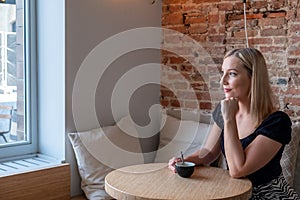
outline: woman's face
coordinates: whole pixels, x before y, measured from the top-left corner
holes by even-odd
[[[224,91],[225,95],[225,98],[235,97],[239,99],[240,100],[249,98],[248,97],[251,85],[251,80],[246,69],[243,65],[241,61],[237,58],[233,56],[228,56],[230,57],[225,58],[222,65],[222,77],[220,81],[220,82],[223,86]]]

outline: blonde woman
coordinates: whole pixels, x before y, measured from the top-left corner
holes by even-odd
[[[253,187],[252,195],[251,199],[300,199],[296,192],[287,183],[283,176],[280,161],[284,147],[291,139],[291,119],[283,112],[279,111],[275,108],[272,96],[265,59],[261,53],[257,49],[251,48],[245,48],[241,49],[233,49],[226,54],[222,65],[222,77],[220,82],[224,88],[225,97],[216,108],[213,113],[213,117],[215,122],[208,139],[204,147],[186,158],[184,158],[188,161],[194,162],[198,165],[207,165],[213,162],[222,151],[225,157],[230,175],[235,178],[247,177],[251,180]],[[174,164],[181,158],[172,158],[169,162],[169,168],[175,172]]]

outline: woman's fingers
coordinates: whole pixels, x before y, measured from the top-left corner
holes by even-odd
[[[181,161],[181,159],[179,158],[174,157],[170,159],[168,163],[168,168],[175,173],[176,173],[175,164],[177,162]]]
[[[221,101],[221,110],[224,120],[231,119],[235,118],[235,114],[236,114],[239,108],[238,107],[238,98],[236,97],[229,97],[231,98],[227,98]]]

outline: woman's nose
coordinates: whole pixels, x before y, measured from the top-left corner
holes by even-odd
[[[220,80],[220,84],[223,85],[225,85],[229,82],[227,82],[225,74],[223,74]]]

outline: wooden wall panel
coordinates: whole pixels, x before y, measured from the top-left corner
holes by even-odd
[[[13,175],[5,176],[0,176],[0,200],[35,200],[70,200],[70,168],[69,164],[61,164],[56,166],[32,171]]]

